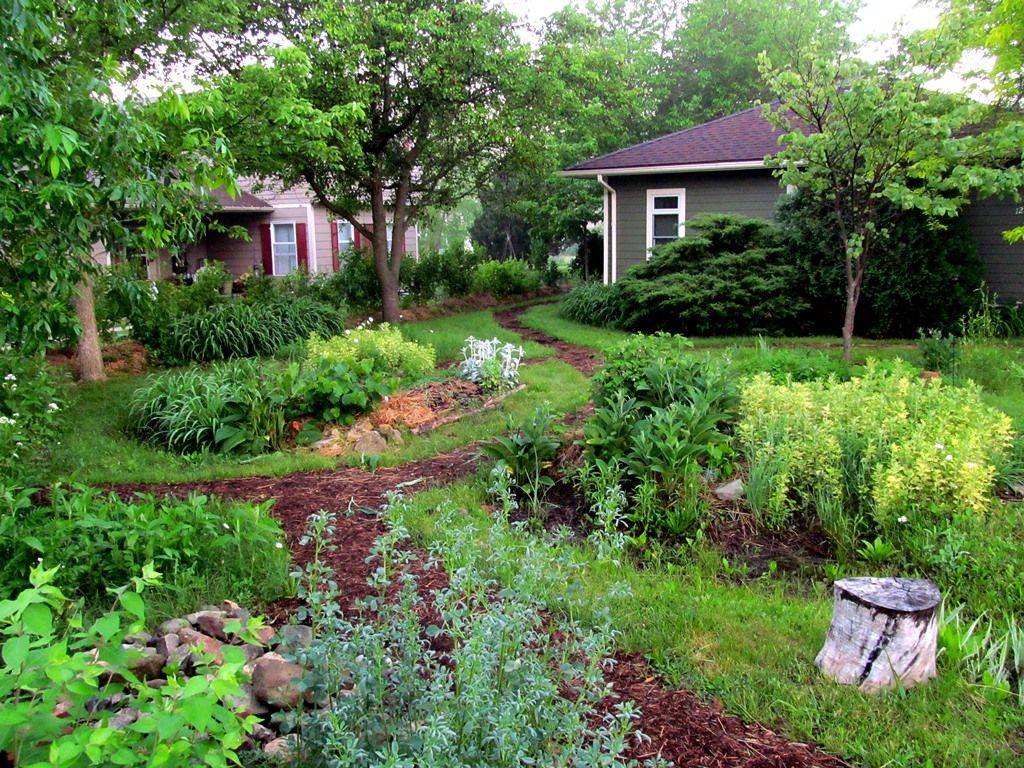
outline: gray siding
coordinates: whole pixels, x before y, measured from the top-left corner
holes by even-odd
[[[1024,225],[1024,204],[1002,199],[987,199],[974,202],[966,211],[966,219],[975,237],[979,255],[985,267],[987,286],[1003,300],[1024,301],[1024,243],[1008,243],[1003,236],[1003,231]]]
[[[609,177],[607,182],[616,189],[617,230],[614,234],[617,251],[617,277],[621,277],[628,267],[646,261],[647,193],[648,189],[671,188],[685,188],[685,219],[689,220],[703,213],[731,213],[763,218],[773,218],[776,203],[781,191],[778,183],[767,170],[704,173],[661,174]]]

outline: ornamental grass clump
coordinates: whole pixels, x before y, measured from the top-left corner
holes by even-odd
[[[326,364],[333,365],[340,363],[350,368],[356,368],[358,363],[368,360],[373,373],[406,381],[418,380],[433,371],[436,361],[434,348],[405,339],[398,328],[385,323],[373,328],[362,326],[328,338],[315,333],[310,336],[306,343],[307,361],[314,365]]]

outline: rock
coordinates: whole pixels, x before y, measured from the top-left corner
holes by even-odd
[[[308,648],[312,645],[313,635],[311,627],[304,625],[290,624],[282,627],[278,635],[277,649],[281,650],[294,651],[300,649]]]
[[[154,646],[157,652],[164,656],[169,658],[174,651],[179,647],[180,641],[177,634],[167,634],[157,638]]]
[[[358,437],[353,444],[353,451],[361,454],[370,455],[378,455],[387,451],[387,442],[383,436],[377,431],[371,430]]]
[[[195,624],[199,630],[205,634],[216,638],[223,641],[229,640],[229,635],[225,630],[225,626],[230,620],[226,613],[218,610],[219,611],[205,611],[197,613]]]
[[[264,743],[273,740],[276,736],[275,732],[261,723],[256,723],[253,728],[251,736],[258,741]]]
[[[744,496],[744,487],[741,479],[737,478],[729,482],[719,486],[713,490],[714,495],[719,499],[723,501],[736,501],[740,499]]]
[[[252,715],[261,716],[269,714],[270,709],[256,697],[251,686],[247,684],[242,685],[243,693],[237,696],[231,696],[227,698],[225,702],[228,707],[244,716]]]
[[[400,431],[394,427],[389,425],[385,425],[378,427],[377,431],[384,437],[388,445],[395,446],[404,446],[404,440]]]
[[[137,676],[142,679],[156,678],[160,676],[167,661],[167,657],[159,653],[155,648],[145,647],[140,649],[137,657],[131,659],[128,664],[131,671]]]
[[[252,687],[257,697],[262,701],[279,708],[293,708],[301,702],[303,695],[297,684],[304,674],[303,668],[297,664],[289,662],[277,653],[271,652],[259,658],[253,665],[252,678]]]
[[[214,656],[214,663],[220,663],[222,660],[222,654],[221,650],[223,643],[214,638],[191,629],[178,631],[178,636],[182,645],[194,649],[198,649],[200,652]]]
[[[245,657],[247,663],[254,661],[263,655],[266,651],[264,647],[250,643],[245,643],[240,647]]]
[[[267,756],[280,761],[290,761],[294,755],[295,747],[293,737],[287,736],[273,739],[264,746],[263,751]]]
[[[147,686],[152,689],[158,689],[163,687],[167,685],[167,680],[163,678],[157,678],[146,681]]]
[[[144,647],[151,644],[153,640],[153,636],[149,633],[144,631],[132,633],[125,636],[123,640],[123,644],[137,647]]]
[[[108,726],[116,730],[120,730],[137,721],[140,714],[138,710],[130,707],[125,707],[118,711],[109,721]]]
[[[276,635],[276,631],[273,627],[265,626],[255,630],[254,634],[258,640],[265,645],[269,645]]]
[[[191,670],[193,666],[193,660],[190,648],[186,645],[179,645],[170,655],[165,666],[165,670],[170,668],[176,669],[182,674],[188,674]]]
[[[160,624],[158,628],[158,634],[163,635],[176,634],[183,629],[191,629],[191,624],[188,620],[181,618],[172,618]]]

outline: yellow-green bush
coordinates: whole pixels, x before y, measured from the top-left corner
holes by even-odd
[[[984,404],[974,386],[954,387],[916,377],[911,369],[899,366],[884,366],[871,362],[864,376],[843,383],[834,379],[813,382],[776,384],[764,373],[746,381],[741,391],[741,419],[736,432],[752,464],[772,467],[761,511],[766,521],[779,527],[798,511],[813,511],[824,497],[839,502],[848,513],[865,517],[859,524],[866,535],[887,534],[888,540],[898,542],[916,528],[946,524],[962,513],[984,514],[991,506],[995,465],[1011,444],[1011,421],[1006,415]]]
[[[374,371],[408,380],[420,378],[431,372],[435,366],[435,353],[434,348],[406,340],[398,329],[385,323],[375,328],[359,328],[325,339],[316,334],[311,335],[307,342],[307,359],[313,363],[343,363],[350,367],[363,360],[372,361]]]

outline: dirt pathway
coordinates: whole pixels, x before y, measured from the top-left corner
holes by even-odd
[[[303,472],[281,477],[243,477],[183,484],[121,485],[112,489],[126,497],[136,493],[180,496],[195,492],[254,502],[273,500],[272,514],[280,521],[295,561],[302,566],[311,558],[311,548],[301,543],[309,516],[324,509],[338,512],[333,540],[336,548],[324,557],[334,570],[345,611],[369,592],[366,582],[376,564],[368,556],[375,541],[386,529],[379,519],[365,510],[380,508],[388,491],[397,490],[409,493],[449,484],[475,473],[480,465],[477,445],[472,445],[430,458],[370,472],[355,467]],[[847,764],[811,745],[793,742],[763,727],[723,713],[719,703],[707,704],[688,690],[667,689],[642,657],[620,653],[606,675],[616,693],[602,703],[603,711],[610,711],[619,700],[634,700],[642,712],[635,726],[647,739],[629,741],[628,756],[640,761],[660,755],[679,766],[709,768],[841,768]],[[505,328],[555,349],[557,357],[589,376],[601,362],[596,353],[523,326],[518,319],[526,307],[496,313],[495,318]],[[423,552],[412,566],[424,594],[445,583],[444,570],[429,567]],[[288,601],[277,606],[278,619],[292,611],[294,604]],[[585,417],[588,409],[568,416],[566,421]]]

